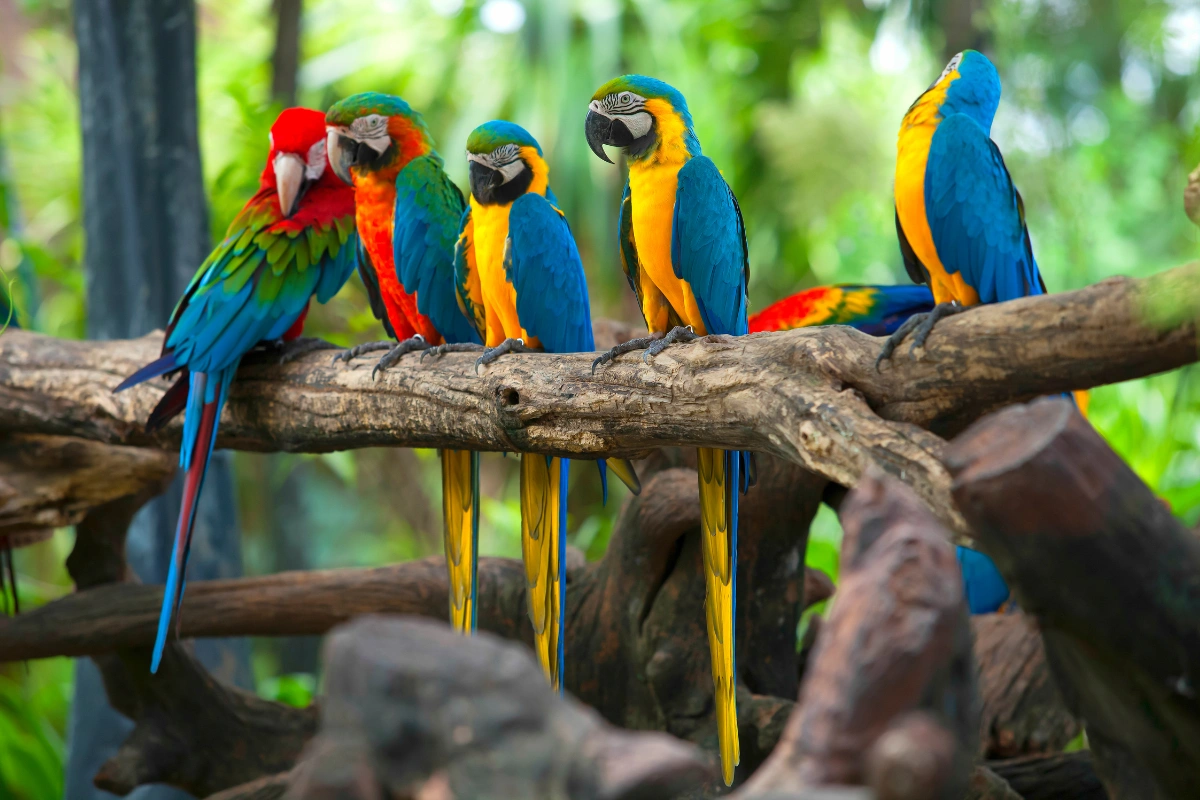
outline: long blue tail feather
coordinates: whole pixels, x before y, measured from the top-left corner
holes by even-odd
[[[558,687],[560,696],[563,692],[565,667],[565,631],[567,536],[567,506],[570,459],[563,458],[560,465],[559,502],[558,574],[559,582],[559,620],[557,650],[558,654]]]
[[[114,393],[122,391],[131,387],[173,371],[180,368],[174,353],[168,353],[141,368],[127,378],[113,390]]]

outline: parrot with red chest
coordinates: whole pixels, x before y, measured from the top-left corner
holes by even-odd
[[[157,672],[173,615],[177,614],[183,594],[187,561],[197,505],[227,394],[243,356],[259,345],[288,348],[285,359],[309,348],[298,342],[312,297],[324,303],[337,293],[354,269],[357,238],[354,223],[354,192],[331,170],[326,153],[325,115],[313,109],[291,108],[280,113],[269,133],[270,149],[258,190],[232,222],[225,237],[200,267],[169,319],[161,356],[126,379],[113,391],[121,391],[162,375],[179,375],[150,415],[146,428],[158,429],[176,415],[185,413],[179,465],[185,474],[184,491],[150,669]]]

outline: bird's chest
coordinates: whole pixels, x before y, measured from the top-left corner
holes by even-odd
[[[632,220],[638,259],[642,272],[663,292],[669,297],[674,293],[669,288],[680,283],[674,272],[671,254],[675,201],[680,164],[631,168],[629,180],[632,203]]]
[[[486,303],[498,303],[511,294],[511,286],[507,283],[503,262],[505,245],[507,240],[510,205],[481,205],[472,201],[472,217],[474,228],[474,243],[477,267]]]
[[[934,125],[921,124],[903,127],[899,138],[897,164],[895,179],[895,202],[897,214],[909,243],[924,266],[932,273],[936,266],[940,266],[926,211],[925,194],[925,177]]]

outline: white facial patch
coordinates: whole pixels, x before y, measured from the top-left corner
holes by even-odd
[[[526,164],[520,157],[520,148],[514,144],[506,144],[489,153],[478,154],[467,152],[467,159],[499,172],[503,177],[503,182],[506,183],[510,181],[527,168]]]
[[[326,141],[323,139],[312,145],[309,149],[306,157],[305,174],[306,179],[313,181],[320,179],[326,166]]]
[[[935,85],[945,79],[949,74],[957,69],[961,62],[964,54],[961,51],[952,58],[934,84]]]
[[[629,132],[637,140],[649,133],[654,123],[654,117],[645,108],[646,98],[632,92],[624,91],[608,95],[601,100],[593,100],[589,105],[589,109],[610,119],[620,119]]]
[[[355,119],[351,124],[349,130],[350,135],[355,139],[366,144],[378,153],[383,153],[392,144],[387,128],[388,122],[387,117],[376,114],[371,114]]]

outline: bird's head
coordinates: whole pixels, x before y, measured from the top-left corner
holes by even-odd
[[[380,93],[368,92],[350,96],[333,105],[325,116],[330,164],[339,177],[352,185],[356,175],[390,169],[397,171],[415,158],[433,150],[432,138],[421,115],[399,97]]]
[[[478,126],[467,138],[467,155],[471,193],[475,200],[482,205],[508,204],[529,191],[545,195],[548,178],[548,167],[538,143],[526,130],[512,122],[494,120]]]
[[[628,157],[635,160],[654,158],[665,161],[684,161],[700,152],[699,143],[692,129],[692,120],[683,95],[671,86],[657,79],[638,75],[626,75],[611,80],[598,89],[591,100],[585,125],[585,132],[590,149],[602,160],[611,163],[602,145],[608,145],[624,149]]]
[[[283,111],[274,122],[269,133],[270,149],[267,166],[263,174],[264,183],[276,188],[281,214],[288,218],[296,212],[304,195],[311,186],[321,180],[329,172],[327,159],[324,115],[320,111],[304,108],[290,108]]]
[[[1001,91],[999,76],[992,62],[983,54],[974,50],[966,50],[954,55],[940,75],[914,103],[914,107],[927,98],[937,102],[941,118],[956,113],[964,114],[975,120],[985,131],[989,131],[998,107]]]

